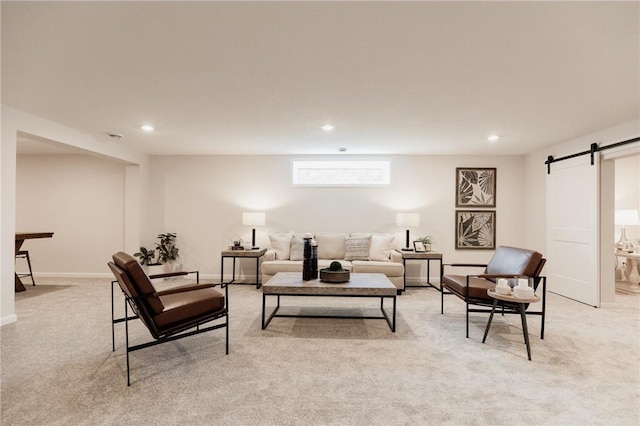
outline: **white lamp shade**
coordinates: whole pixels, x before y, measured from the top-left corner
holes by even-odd
[[[243,212],[243,225],[248,226],[264,226],[266,221],[266,214],[263,212]]]
[[[640,225],[640,219],[639,215],[638,210],[632,209],[623,209],[615,211],[615,225],[621,225],[625,226]]]
[[[420,213],[397,213],[396,218],[396,225],[399,227],[416,227],[420,226]]]

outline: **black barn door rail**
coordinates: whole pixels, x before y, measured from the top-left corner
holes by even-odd
[[[555,158],[552,156],[548,156],[545,162],[547,166],[547,174],[551,174],[551,163],[557,162],[573,158],[584,155],[590,154],[591,158],[591,165],[594,165],[594,157],[595,153],[601,151],[640,141],[640,137],[635,137],[635,138],[623,141],[609,145],[601,147],[598,146],[597,143],[592,143],[589,150],[584,151],[569,155],[557,158]]]

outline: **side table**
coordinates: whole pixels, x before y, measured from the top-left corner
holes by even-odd
[[[482,342],[484,344],[497,306],[499,301],[508,302],[517,305],[521,317],[523,333],[528,355],[528,358],[531,362],[531,354],[525,310],[527,304],[539,302],[540,301],[540,297],[534,294],[533,298],[522,298],[516,297],[511,294],[501,294],[496,292],[492,289],[488,289],[487,293],[494,301],[489,319],[485,331]]]
[[[255,250],[223,250],[221,253],[221,276],[220,283],[231,284],[235,283],[236,267],[236,258],[254,258],[256,262],[256,281],[247,283],[243,282],[242,284],[256,285],[257,290],[261,287],[260,260],[263,258],[267,250],[266,248]],[[224,278],[224,265],[227,258],[233,258],[232,277],[231,281],[225,283]]]
[[[432,251],[426,252],[402,251],[401,254],[402,254],[403,266],[405,267],[404,276],[404,288],[421,288],[432,287],[440,291],[441,291],[439,287],[434,286],[430,281],[430,263],[432,260],[439,261],[440,265],[439,272],[442,268],[442,264],[443,258],[442,253]],[[418,285],[414,285],[408,286],[406,283],[406,264],[408,260],[415,261],[426,261],[427,265],[427,286]]]

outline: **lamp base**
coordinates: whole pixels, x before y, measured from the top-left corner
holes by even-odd
[[[251,250],[252,249],[253,250],[257,250],[260,248],[256,246],[252,246]]]
[[[626,231],[625,226],[621,226],[621,233],[620,238],[616,244],[616,249],[620,251],[628,250],[627,249],[627,247],[630,242],[627,240],[626,235]]]
[[[412,248],[407,247],[405,248],[400,249],[403,251],[411,251],[411,252],[415,250]]]

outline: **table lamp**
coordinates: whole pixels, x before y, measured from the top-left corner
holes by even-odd
[[[633,245],[631,241],[627,240],[626,235],[626,226],[632,226],[640,224],[640,219],[639,215],[638,210],[634,209],[621,209],[615,211],[615,225],[621,225],[621,233],[620,238],[616,244],[616,249],[619,250],[628,251],[633,250]]]
[[[243,212],[243,225],[248,226],[253,226],[252,233],[252,249],[260,249],[256,246],[255,231],[255,226],[264,226],[265,224],[266,216],[264,212]]]
[[[403,228],[418,227],[420,224],[420,213],[397,213],[396,218],[396,226]],[[413,249],[410,245],[410,232],[408,228],[406,231],[406,247],[401,249],[404,251],[413,251]]]

